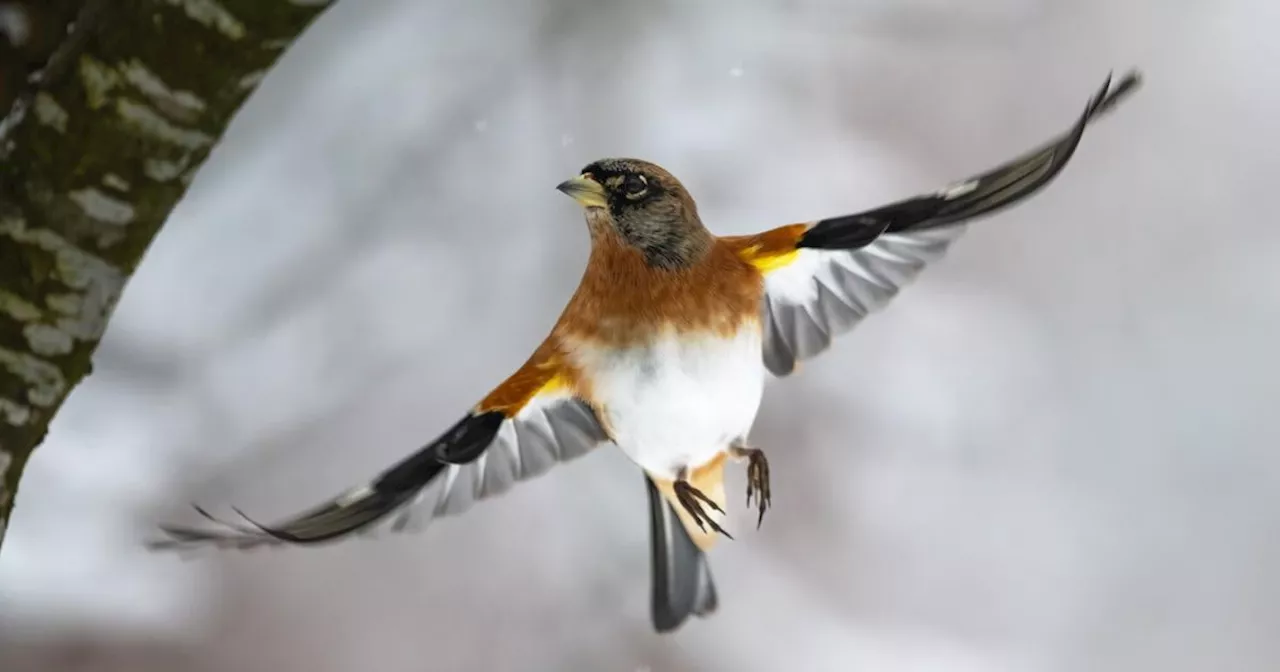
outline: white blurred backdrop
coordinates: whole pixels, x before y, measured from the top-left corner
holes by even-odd
[[[1270,203],[1280,174],[1280,42],[1274,39],[1280,6],[1269,0],[788,0],[737,2],[340,0],[265,80],[148,253],[98,353],[96,373],[73,394],[29,468],[0,561],[0,668],[7,672],[116,671],[811,670],[1183,672],[1276,670],[1280,659],[1280,424],[1274,351],[1280,340],[1280,234]],[[736,234],[882,204],[995,165],[1067,128],[1110,69],[1145,71],[1142,92],[1087,134],[1074,162],[1049,189],[1021,207],[981,223],[889,307],[795,377],[770,384],[753,438],[773,456],[775,507],[758,533],[735,498],[736,539],[712,553],[722,611],[665,638],[649,631],[646,509],[641,476],[619,453],[605,449],[421,533],[321,548],[177,558],[140,547],[158,520],[192,520],[186,501],[272,518],[307,506],[365,478],[433,437],[522,361],[543,336],[578,280],[589,244],[578,207],[552,187],[595,157],[630,154],[663,163],[688,185],[713,231]]]

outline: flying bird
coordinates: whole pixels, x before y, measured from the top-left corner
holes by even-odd
[[[716,610],[718,599],[705,554],[725,531],[724,469],[729,461],[747,468],[747,504],[755,504],[757,528],[772,503],[767,452],[748,441],[768,372],[782,378],[887,302],[928,263],[941,257],[970,221],[1026,199],[1054,178],[1074,154],[1087,125],[1139,86],[1139,75],[1133,71],[1113,84],[1110,76],[1069,131],[1010,162],[937,191],[859,213],[784,226],[753,235],[716,236],[703,225],[693,198],[675,176],[649,161],[620,158],[597,160],[557,188],[581,204],[592,246],[582,280],[554,327],[525,363],[439,437],[370,480],[310,510],[273,524],[223,522],[198,509],[219,528],[161,527],[167,538],[151,541],[152,548],[182,549],[209,545],[240,548],[285,544],[315,544],[377,529],[412,530],[431,518],[461,513],[471,505],[603,444],[613,444],[644,472],[651,518],[652,586],[651,619],[657,632],[673,631],[692,615],[705,616]]]

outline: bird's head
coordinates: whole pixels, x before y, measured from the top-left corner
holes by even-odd
[[[584,208],[589,226],[601,233],[615,233],[625,242],[641,250],[651,265],[671,268],[685,266],[699,259],[710,245],[711,237],[699,219],[695,203],[682,184],[666,170],[652,163],[636,159],[614,158],[598,160],[584,167],[579,176],[562,182],[556,188],[575,199]]]

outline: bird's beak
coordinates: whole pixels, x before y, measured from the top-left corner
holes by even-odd
[[[560,191],[573,198],[584,207],[607,207],[606,193],[602,185],[586,173],[560,183],[556,188]]]

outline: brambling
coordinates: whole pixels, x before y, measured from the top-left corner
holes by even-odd
[[[649,497],[653,569],[652,620],[659,633],[676,629],[691,615],[706,616],[717,608],[717,596],[705,554],[725,532],[724,468],[729,459],[747,465],[747,504],[756,503],[758,527],[771,503],[769,460],[747,439],[760,403],[767,370],[779,378],[830,346],[833,339],[885,304],[928,263],[941,257],[969,221],[1021,201],[1054,179],[1074,153],[1087,125],[1139,86],[1138,73],[1129,73],[1113,87],[1109,77],[1071,129],[1051,142],[1002,166],[931,193],[856,214],[794,224],[747,236],[716,236],[703,225],[692,197],[672,174],[655,164],[635,159],[600,159],[557,187],[583,206],[592,247],[581,283],[548,336],[523,365],[438,438],[369,481],[313,509],[273,525],[224,523],[221,529],[163,527],[169,538],[151,543],[159,549],[214,545],[244,548],[267,544],[312,544],[384,527],[403,531],[435,517],[454,514],[604,443],[613,443],[644,472]]]

